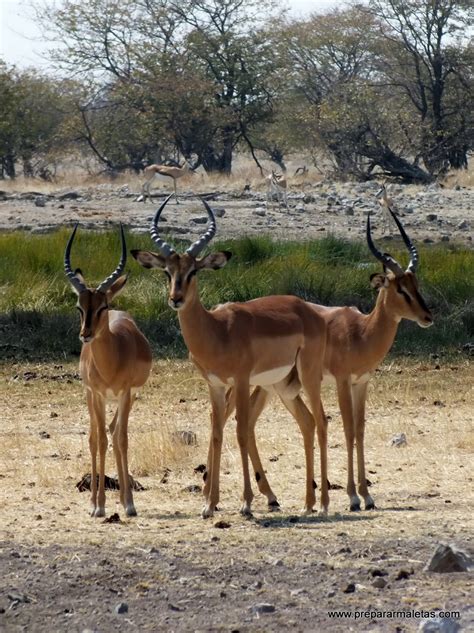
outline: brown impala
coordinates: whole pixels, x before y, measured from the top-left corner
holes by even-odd
[[[118,401],[118,407],[110,427],[117,466],[120,490],[120,500],[128,516],[136,516],[128,469],[128,418],[135,396],[135,391],[145,383],[150,372],[152,359],[150,346],[129,314],[109,309],[109,303],[123,289],[128,277],[122,274],[126,261],[126,245],[122,226],[121,231],[122,255],[116,270],[95,289],[87,287],[80,269],[71,270],[70,253],[77,228],[77,223],[67,243],[64,259],[65,272],[78,298],[78,305],[81,321],[80,338],[83,343],[80,360],[80,373],[86,388],[87,403],[90,416],[90,430],[89,441],[92,463],[91,486],[91,516],[100,517],[105,515],[105,459],[107,447],[106,420],[106,402],[110,397]],[[99,483],[97,491],[97,449],[99,453]]]
[[[199,254],[213,237],[216,231],[216,222],[210,206],[203,200],[210,221],[208,231],[182,254],[178,254],[159,236],[158,223],[160,215],[171,195],[156,212],[150,234],[161,252],[131,251],[142,267],[163,269],[169,280],[169,305],[177,311],[183,337],[194,362],[208,384],[212,410],[211,422],[212,426],[208,465],[208,474],[204,488],[205,504],[202,515],[206,517],[212,516],[219,499],[219,475],[223,434],[226,412],[226,389],[233,385],[235,396],[238,440],[242,460],[244,483],[242,514],[250,514],[253,496],[249,474],[248,456],[255,457],[256,448],[252,421],[249,417],[249,386],[273,386],[296,415],[304,436],[306,460],[306,495],[305,510],[310,513],[315,502],[313,450],[315,419],[321,454],[321,504],[324,512],[328,508],[326,426],[320,408],[320,386],[322,375],[322,361],[326,339],[324,318],[315,315],[311,306],[299,298],[291,296],[272,296],[241,303],[228,303],[211,310],[206,310],[200,302],[196,275],[201,269],[221,269],[232,255],[228,252],[216,252],[198,259]],[[313,415],[301,411],[298,397],[300,383],[308,395]],[[264,475],[261,463],[256,473],[257,483],[261,484]],[[264,490],[268,497],[269,505],[277,505],[273,493]]]
[[[373,509],[375,505],[367,487],[364,452],[365,408],[368,382],[372,373],[382,362],[393,343],[400,322],[403,318],[414,321],[423,329],[433,324],[432,315],[418,289],[416,274],[418,263],[418,253],[395,214],[389,209],[411,257],[408,267],[405,271],[394,258],[385,253],[381,253],[374,245],[371,234],[370,214],[367,219],[367,240],[370,251],[383,265],[383,272],[371,275],[371,286],[378,290],[376,305],[370,314],[366,315],[353,307],[326,307],[309,303],[315,316],[324,320],[327,328],[327,341],[324,358],[324,378],[335,380],[346,440],[348,463],[347,491],[352,512],[360,510],[360,500],[357,494],[354,479],[353,454],[355,439],[357,455],[359,492],[363,496],[366,509]],[[254,424],[270,395],[259,386],[252,395],[253,401],[258,402],[258,408],[250,414]],[[229,392],[227,396],[229,403],[227,414],[232,412],[233,394]],[[315,355],[319,353],[319,349],[314,351]]]

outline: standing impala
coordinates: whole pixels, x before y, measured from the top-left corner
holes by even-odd
[[[432,315],[418,289],[416,274],[418,263],[418,253],[395,214],[389,209],[411,257],[406,271],[388,253],[381,253],[374,245],[371,234],[370,214],[367,219],[366,237],[370,251],[383,265],[383,272],[371,275],[371,286],[378,290],[376,305],[370,314],[366,315],[353,307],[326,307],[309,303],[315,316],[325,321],[327,330],[327,341],[324,358],[324,378],[332,378],[336,382],[339,405],[343,421],[346,443],[348,464],[347,491],[352,512],[360,510],[360,500],[356,492],[353,461],[354,439],[356,444],[359,492],[363,496],[366,509],[373,509],[375,505],[367,487],[364,452],[365,408],[368,382],[373,371],[379,366],[392,346],[400,322],[403,318],[414,321],[423,329],[433,324]],[[253,424],[265,405],[268,394],[258,387],[252,395],[252,401],[258,403],[258,409],[251,413]],[[232,394],[228,394],[228,400],[232,404]],[[230,405],[228,415],[233,409]]]
[[[118,407],[110,426],[119,479],[120,500],[128,516],[136,516],[128,469],[128,418],[135,396],[135,391],[145,383],[150,373],[152,357],[148,342],[128,313],[109,309],[109,303],[123,289],[128,277],[122,274],[126,261],[126,244],[122,225],[121,231],[122,255],[116,270],[95,289],[87,287],[80,269],[72,270],[70,262],[70,252],[77,228],[77,223],[67,243],[64,260],[65,273],[78,297],[78,305],[81,320],[80,339],[83,343],[80,359],[80,373],[86,388],[87,403],[90,416],[90,428],[89,443],[92,461],[91,484],[91,516],[100,517],[105,515],[105,459],[107,447],[106,420],[106,401],[110,398],[118,400]],[[99,454],[99,484],[97,490],[97,450]]]
[[[188,174],[195,174],[189,163],[186,160],[182,167],[153,164],[148,166],[144,169],[145,181],[142,186],[142,193],[137,200],[137,202],[143,201],[145,204],[147,197],[151,199],[150,187],[153,180],[157,179],[163,182],[169,183],[173,183],[175,199],[177,204],[179,203],[177,193],[177,180]]]
[[[169,280],[169,305],[177,311],[183,337],[194,362],[208,384],[212,408],[211,423],[212,427],[206,484],[204,488],[205,504],[202,517],[212,516],[219,499],[219,474],[226,409],[226,389],[232,385],[235,391],[237,435],[242,461],[244,484],[242,514],[250,515],[253,496],[249,474],[248,456],[254,446],[253,425],[249,419],[249,386],[273,386],[291,404],[298,395],[300,382],[307,393],[313,415],[299,415],[299,422],[304,434],[306,461],[306,511],[311,512],[315,502],[313,450],[315,419],[321,454],[321,504],[324,512],[328,508],[326,423],[321,414],[320,393],[325,336],[324,319],[314,314],[311,306],[299,298],[291,296],[272,296],[241,303],[227,303],[210,311],[205,309],[199,299],[196,275],[199,270],[223,268],[232,254],[224,251],[197,258],[199,254],[210,241],[216,232],[216,222],[210,206],[203,200],[210,220],[208,231],[182,254],[177,254],[158,234],[158,219],[169,197],[156,212],[151,232],[152,237],[160,250],[160,254],[147,251],[131,251],[142,267],[163,269]],[[296,376],[299,382],[296,392],[293,387]],[[262,478],[263,470],[256,473],[257,481]],[[269,504],[277,500],[269,498]]]

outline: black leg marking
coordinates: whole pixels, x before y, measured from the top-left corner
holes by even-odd
[[[208,474],[206,470],[203,474],[203,481],[206,482]]]
[[[317,489],[317,484],[314,479],[312,482],[312,485],[314,490]]]
[[[259,472],[255,472],[255,478],[257,482],[259,482],[261,478],[261,476]]]

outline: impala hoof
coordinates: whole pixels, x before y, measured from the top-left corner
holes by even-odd
[[[350,507],[350,511],[353,512],[359,512],[361,509],[360,502],[354,503],[356,502],[351,502]]]
[[[105,508],[103,507],[97,507],[91,514],[91,516],[98,517],[105,517]]]
[[[134,505],[132,504],[131,504],[125,507],[126,516],[133,517],[137,516],[137,512]]]
[[[272,512],[280,511],[280,505],[276,499],[275,500],[268,502],[268,509],[271,513]]]
[[[365,500],[365,510],[375,510],[376,508],[374,500],[370,497]]]
[[[328,515],[328,507],[323,507],[319,510],[318,515],[318,516],[323,517],[327,517]]]
[[[214,512],[213,506],[205,506],[202,511],[201,515],[204,520],[213,516]]]
[[[243,517],[248,518],[252,518],[253,516],[251,509],[251,507],[247,504],[243,504],[240,510],[240,513]]]

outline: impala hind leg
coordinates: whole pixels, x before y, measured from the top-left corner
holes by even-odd
[[[299,395],[293,399],[285,398],[282,394],[280,397],[284,405],[293,416],[297,422],[303,436],[306,465],[306,495],[304,511],[306,515],[312,513],[316,500],[315,492],[316,486],[314,475],[314,453],[315,421],[313,416]]]
[[[328,465],[327,442],[327,420],[321,402],[321,389],[322,373],[320,365],[320,359],[323,358],[325,341],[321,343],[321,348],[319,351],[314,346],[308,353],[308,350],[302,350],[299,355],[297,363],[298,373],[303,388],[308,397],[317,432],[320,455],[321,491],[320,490],[321,513],[325,515],[328,513],[329,502],[328,481],[327,471]]]
[[[86,396],[90,419],[89,441],[89,445],[91,457],[91,486],[90,509],[90,515],[94,517],[97,505],[97,452],[98,448],[97,425],[93,403],[93,398],[91,392],[87,389]]]
[[[357,494],[354,479],[354,451],[355,429],[352,398],[352,392],[350,382],[345,379],[337,381],[337,389],[339,405],[342,417],[346,443],[347,457],[347,491],[350,501],[350,511],[360,511],[360,500]]]
[[[235,387],[236,393],[236,409],[237,431],[237,438],[240,450],[244,483],[243,496],[243,502],[239,513],[245,516],[252,516],[251,507],[253,496],[249,471],[249,463],[248,459],[249,455],[248,449],[249,441],[249,385],[248,381],[237,382]]]
[[[365,467],[364,442],[365,424],[365,407],[368,383],[364,383],[352,386],[352,396],[354,416],[358,472],[358,492],[364,498],[365,510],[375,509],[375,503],[368,491]]]
[[[134,398],[128,390],[120,398],[116,416],[111,426],[114,451],[116,459],[118,472],[120,491],[120,500],[125,510],[127,516],[136,516],[137,514],[134,504],[128,468],[128,419]]]
[[[205,499],[205,506],[202,512],[202,518],[212,517],[219,500],[219,486],[221,454],[222,450],[223,432],[225,422],[226,400],[225,387],[217,387],[209,385],[209,390],[212,408],[211,419],[211,434],[208,457],[207,475],[203,492]]]

